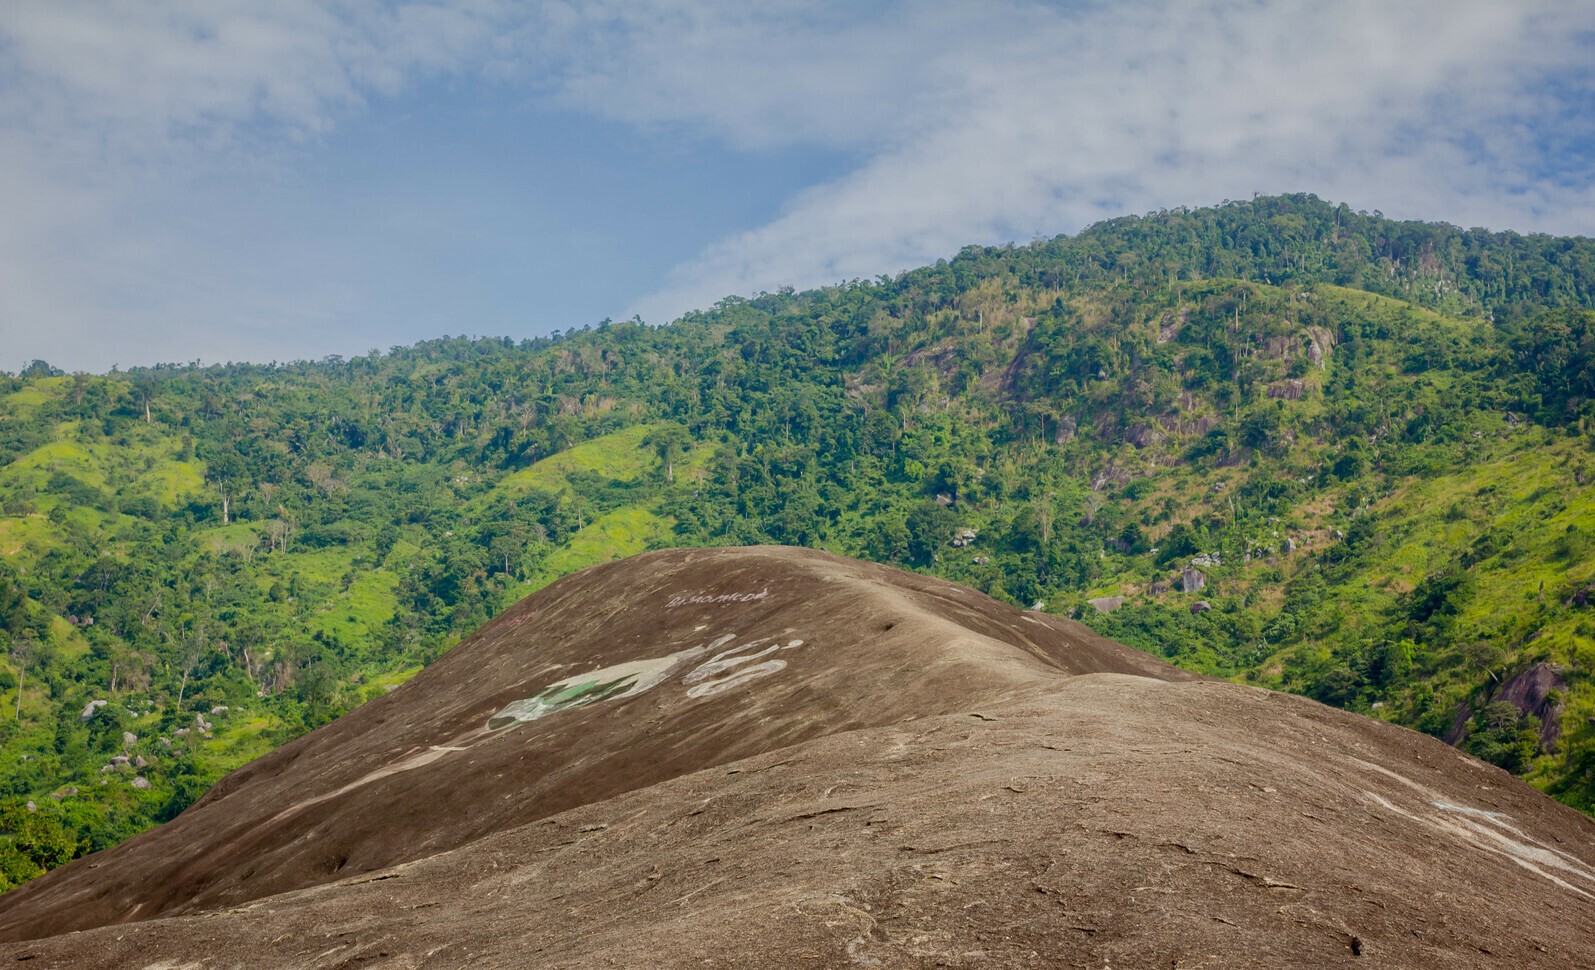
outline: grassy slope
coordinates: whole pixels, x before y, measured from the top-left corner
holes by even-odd
[[[667,547],[673,542],[672,522],[643,507],[630,506],[607,513],[575,534],[571,541],[550,554],[528,580],[513,590],[517,598],[534,592],[564,576],[599,563],[628,557],[648,550]]]
[[[1504,548],[1472,564],[1455,626],[1459,639],[1505,646],[1489,661],[1489,677],[1503,677],[1532,660],[1544,659],[1580,671],[1595,669],[1595,618],[1565,603],[1572,593],[1595,579],[1595,549],[1576,537],[1595,537],[1595,504],[1588,491],[1595,460],[1584,443],[1526,427],[1502,433],[1476,462],[1438,475],[1406,478],[1389,494],[1357,510],[1344,509],[1351,486],[1302,502],[1292,518],[1280,523],[1280,548],[1245,562],[1205,568],[1210,585],[1198,595],[1148,592],[1152,580],[1170,571],[1149,568],[1143,560],[1127,560],[1070,603],[1053,605],[1065,611],[1091,597],[1117,595],[1178,610],[1197,599],[1242,601],[1265,623],[1280,612],[1286,587],[1310,565],[1309,557],[1337,544],[1333,534],[1367,515],[1378,523],[1370,544],[1363,547],[1334,585],[1334,603],[1347,629],[1370,628],[1400,612],[1409,594],[1427,577],[1454,566],[1491,531],[1504,538]],[[1418,664],[1434,668],[1422,682],[1449,706],[1469,698],[1486,672],[1453,656],[1424,656],[1425,644],[1419,642]],[[1187,517],[1216,508],[1214,486],[1227,478],[1225,470],[1170,469],[1147,503],[1154,506],[1166,494],[1204,496],[1202,501],[1186,509]],[[1282,689],[1292,685],[1282,663],[1291,655],[1320,649],[1310,645],[1285,648],[1244,671],[1215,665],[1206,671]],[[1574,677],[1562,723],[1578,725],[1595,714],[1595,682]],[[1394,719],[1401,709],[1398,698],[1366,712]],[[1285,534],[1299,541],[1297,553],[1286,555],[1282,549]]]
[[[612,481],[623,482],[634,481],[657,466],[658,458],[643,445],[643,441],[655,426],[643,424],[631,427],[581,443],[540,461],[499,481],[491,492],[481,500],[483,504],[493,498],[523,494],[535,489],[557,494],[569,490],[570,485],[566,476],[574,472],[592,472]]]

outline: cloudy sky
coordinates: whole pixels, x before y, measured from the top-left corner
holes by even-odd
[[[447,333],[529,336],[635,314],[657,324],[726,296],[891,273],[955,253],[961,246],[1071,233],[1103,217],[1295,190],[1398,216],[1525,231],[1595,234],[1595,3],[1518,0],[1071,2],[718,2],[714,0],[516,3],[482,0],[434,3],[8,0],[0,6],[0,370],[37,358],[85,371],[165,361],[285,360],[358,353]]]

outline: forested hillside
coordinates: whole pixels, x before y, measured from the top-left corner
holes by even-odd
[[[1069,615],[1192,670],[1298,692],[1445,737],[1588,811],[1595,799],[1595,242],[1395,222],[1301,195],[1125,218],[1034,245],[982,248],[898,277],[726,301],[663,328],[616,322],[537,340],[447,338],[359,357],[277,365],[165,366],[101,375],[62,375],[41,361],[0,380],[0,802],[0,888],[172,817],[224,772],[392,687],[517,598],[583,566],[657,547],[761,543],[803,544],[943,575],[1023,606]]]

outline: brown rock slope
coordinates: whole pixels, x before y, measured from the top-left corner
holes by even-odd
[[[1294,697],[1193,678],[1060,619],[1019,612],[949,583],[798,549],[668,551],[594,568],[523,601],[397,691],[235,773],[173,823],[0,896],[0,963],[81,967],[844,966],[1595,966],[1595,823],[1432,739]]]

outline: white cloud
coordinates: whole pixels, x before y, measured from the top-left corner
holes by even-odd
[[[284,337],[324,328],[345,297],[337,289],[287,296],[306,283],[262,276],[249,261],[226,263],[217,242],[230,241],[226,210],[200,211],[213,184],[226,181],[244,198],[270,188],[283,168],[298,163],[341,119],[362,110],[370,97],[394,94],[418,77],[469,70],[486,57],[513,9],[494,0],[449,4],[338,4],[285,0],[265,4],[219,0],[19,0],[0,6],[0,213],[0,349],[9,350],[0,367],[17,367],[16,354],[47,354],[100,367],[127,360],[295,357],[315,349],[285,345]]]
[[[1393,215],[1556,232],[1595,231],[1592,179],[1595,7],[1571,2],[1471,0],[1308,2],[1301,0],[900,2],[675,0],[552,0],[534,6],[505,0],[393,3],[323,0],[15,0],[0,7],[0,348],[103,345],[111,328],[141,331],[140,355],[170,326],[167,357],[290,357],[314,353],[364,299],[354,283],[302,270],[294,255],[226,252],[230,227],[216,225],[215,184],[270,187],[281,171],[299,171],[342,122],[435,76],[685,140],[717,142],[751,157],[815,148],[857,159],[853,170],[792,196],[773,219],[730,236],[681,262],[666,281],[626,310],[658,322],[732,294],[874,276],[931,261],[972,242],[994,243],[1075,230],[1101,217],[1280,191],[1308,191]],[[102,347],[76,356],[102,367],[118,357]]]
[[[1210,203],[1260,192],[1307,191],[1395,215],[1519,229],[1589,233],[1595,226],[1588,141],[1568,180],[1560,185],[1541,177],[1547,160],[1527,135],[1534,124],[1588,123],[1590,39],[1595,9],[1570,5],[1495,2],[1390,4],[1364,1],[1344,4],[1231,2],[1045,7],[1031,4],[983,5],[977,22],[922,5],[905,5],[893,29],[850,35],[843,55],[893,65],[889,77],[866,73],[849,96],[869,106],[850,112],[848,100],[816,99],[808,136],[858,140],[867,157],[853,173],[800,194],[774,221],[722,241],[676,268],[668,285],[631,308],[655,321],[733,293],[818,284],[900,270],[948,255],[969,242],[1000,242],[1077,229],[1097,219],[1169,206]],[[753,105],[764,99],[773,118],[788,114],[790,93],[836,58],[808,59],[809,37],[801,35],[788,56],[750,65],[724,93],[707,83],[684,98],[680,80],[668,78],[661,88],[679,108],[653,107],[657,119],[710,125],[730,140],[759,144],[776,138]],[[659,100],[629,96],[624,80],[605,73],[570,89],[621,118]],[[777,20],[761,32],[748,24],[731,33],[740,50],[771,50],[792,28]],[[671,45],[666,35],[637,40],[644,69]],[[900,114],[883,119],[880,103]]]
[[[392,92],[413,72],[455,70],[488,43],[508,17],[499,4],[482,2],[451,5],[326,4],[307,0],[276,0],[269,4],[219,0],[124,0],[120,2],[62,2],[20,0],[0,10],[0,41],[19,81],[1,103],[8,128],[58,143],[76,132],[136,154],[171,151],[172,145],[238,136],[241,124],[267,122],[303,135],[328,129],[340,111],[359,106],[369,92]]]

